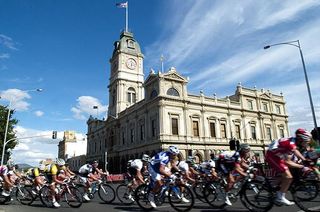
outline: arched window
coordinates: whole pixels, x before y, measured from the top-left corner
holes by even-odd
[[[179,96],[179,92],[174,88],[169,88],[167,91],[167,95],[176,96],[180,97]]]
[[[136,93],[134,88],[130,87],[127,92],[127,101],[131,104],[135,103],[136,101]]]
[[[158,94],[156,90],[152,90],[151,94],[150,95],[150,99],[152,99],[156,97],[157,95],[158,97]]]

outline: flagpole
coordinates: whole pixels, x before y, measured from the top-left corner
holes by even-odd
[[[128,0],[126,3],[126,20],[125,31],[128,32]]]

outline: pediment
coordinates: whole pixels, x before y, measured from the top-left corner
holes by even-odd
[[[265,93],[264,93],[260,95],[260,98],[267,99],[271,99],[271,96],[269,94]]]
[[[171,72],[163,74],[163,77],[166,79],[178,81],[183,82],[187,82],[187,80],[183,77],[177,73],[175,72],[171,73],[173,72],[169,73]]]

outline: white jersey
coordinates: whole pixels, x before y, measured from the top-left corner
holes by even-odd
[[[189,166],[187,162],[185,161],[180,161],[178,164],[178,168],[183,171],[185,172],[189,171]]]
[[[143,163],[141,159],[136,159],[132,161],[130,165],[130,167],[134,168],[138,170],[141,170],[143,166]]]
[[[79,170],[79,173],[82,174],[88,174],[93,172],[93,169],[92,165],[88,164],[84,164],[86,165],[81,166]]]

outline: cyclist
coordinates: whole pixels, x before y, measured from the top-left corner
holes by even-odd
[[[1,166],[0,167],[0,177],[3,179],[4,183],[4,188],[1,194],[1,195],[6,196],[10,196],[10,191],[11,189],[14,185],[11,181],[8,175],[9,170],[14,166],[14,163],[12,161],[8,161],[6,167],[5,165]]]
[[[210,159],[211,160],[206,160],[200,164],[199,168],[201,173],[202,173],[206,176],[212,176],[210,177],[208,178],[212,180],[214,179],[217,179],[218,177],[218,176],[215,169],[216,165],[214,160]]]
[[[32,181],[35,186],[35,188],[36,188],[38,192],[43,185],[44,185],[44,181],[41,175],[45,171],[46,165],[42,163],[40,163],[38,167],[30,168],[27,172],[26,174],[28,179]],[[31,191],[35,194],[33,190]]]
[[[46,177],[48,184],[49,182],[50,194],[48,195],[51,195],[54,208],[55,207],[60,207],[60,204],[56,201],[55,196],[57,185],[63,184],[64,182],[58,179],[58,175],[60,171],[60,170],[64,169],[65,162],[64,159],[58,158],[57,158],[55,163],[53,163],[47,164],[44,170],[44,173]]]
[[[128,164],[128,171],[129,173],[132,177],[132,183],[128,185],[128,186],[130,193],[128,197],[131,201],[134,201],[134,199],[131,194],[131,191],[135,188],[141,184],[145,183],[144,178],[143,176],[146,174],[144,174],[147,170],[147,165],[150,159],[149,155],[145,154],[144,153],[141,159],[138,159],[130,160],[127,162],[131,164]]]
[[[90,164],[86,164],[80,167],[79,172],[79,174],[80,178],[85,185],[85,193],[83,196],[83,197],[86,201],[90,201],[90,198],[89,198],[87,193],[89,192],[89,188],[91,187],[91,181],[100,181],[99,177],[94,174],[98,163],[97,161],[94,161]]]
[[[281,173],[281,180],[280,189],[277,193],[276,202],[280,204],[289,205],[293,205],[294,202],[287,200],[285,196],[288,190],[293,179],[292,174],[289,168],[300,168],[304,171],[309,171],[309,169],[303,165],[297,163],[292,160],[292,156],[294,155],[300,159],[300,160],[305,161],[305,158],[300,152],[297,148],[297,144],[302,147],[306,147],[311,140],[311,134],[307,131],[300,128],[295,131],[295,137],[284,138],[274,141],[270,144],[266,154],[266,161],[270,164],[271,168],[280,173]]]
[[[232,204],[229,199],[228,194],[228,192],[232,189],[235,182],[234,173],[234,171],[244,177],[247,176],[246,169],[250,167],[246,164],[246,160],[241,159],[243,158],[246,159],[250,153],[250,147],[248,144],[244,143],[239,146],[240,147],[238,151],[233,150],[231,151],[225,151],[220,154],[217,163],[217,167],[226,177],[227,175],[227,181],[228,183],[225,189],[226,193],[226,197],[225,202],[226,204],[231,206]]]
[[[151,190],[148,197],[150,204],[153,208],[157,207],[154,200],[154,194],[158,192],[163,184],[161,180],[163,175],[170,178],[175,179],[176,177],[172,174],[170,170],[167,166],[170,162],[170,161],[173,163],[175,159],[179,152],[179,149],[175,146],[169,146],[168,150],[157,153],[151,160],[148,169],[151,179]]]

